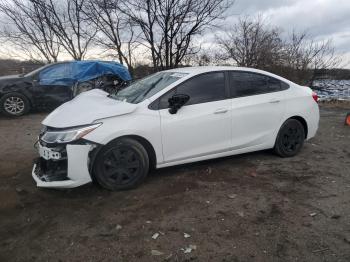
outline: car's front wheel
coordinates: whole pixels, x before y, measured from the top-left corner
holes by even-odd
[[[295,156],[299,152],[303,145],[305,138],[305,131],[303,126],[301,122],[295,119],[288,119],[281,127],[278,134],[275,144],[274,149],[275,153],[282,157],[290,157]]]
[[[93,171],[95,180],[103,187],[110,190],[123,190],[135,187],[145,179],[149,170],[149,157],[144,147],[136,140],[129,138],[121,138],[110,143],[103,147],[98,154],[95,160]]]
[[[30,109],[30,104],[28,99],[23,95],[19,93],[10,93],[1,97],[0,102],[0,106],[1,110],[0,111],[4,113],[5,115],[10,116],[20,116],[26,114]]]

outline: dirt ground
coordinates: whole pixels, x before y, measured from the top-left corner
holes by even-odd
[[[152,173],[145,183],[136,189],[122,192],[110,192],[92,184],[72,190],[48,190],[36,188],[31,176],[32,161],[36,156],[33,144],[45,114],[33,114],[17,119],[0,118],[0,135],[1,139],[0,156],[0,261],[295,261],[350,261],[350,127],[344,126],[345,113],[350,109],[322,106],[320,128],[316,137],[306,143],[301,153],[294,158],[282,159],[267,151],[248,154],[158,170]],[[151,237],[156,233],[160,234],[155,240]]]

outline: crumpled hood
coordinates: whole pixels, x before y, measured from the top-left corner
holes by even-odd
[[[57,128],[64,128],[76,126],[89,124],[98,119],[127,114],[132,112],[136,109],[137,105],[115,100],[106,96],[109,94],[99,89],[93,89],[93,90],[80,94],[72,100],[65,103],[56,109],[45,118],[42,123],[44,125]]]

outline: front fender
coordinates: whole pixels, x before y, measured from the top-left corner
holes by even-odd
[[[98,120],[95,122],[102,122],[103,124],[92,132],[88,134],[83,138],[100,144],[105,145],[114,140],[120,137],[127,136],[138,136],[143,138],[149,142],[153,147],[156,154],[157,162],[162,162],[163,160],[161,131],[159,111],[148,110],[150,111],[146,114],[139,113],[135,113],[124,115]]]
[[[32,84],[29,82],[24,81],[26,82],[20,82],[10,83],[12,82],[2,84],[2,85],[0,88],[0,98],[5,95],[11,93],[15,93],[13,92],[19,93],[27,97],[31,104],[33,103],[33,98],[32,94],[28,90],[31,86]]]

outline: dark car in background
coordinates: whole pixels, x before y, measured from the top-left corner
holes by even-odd
[[[109,92],[126,86],[131,79],[129,72],[124,66],[116,62],[104,61],[72,61],[68,62],[62,62],[46,65],[27,74],[0,77],[0,112],[8,116],[20,116],[28,112],[32,109],[52,109],[70,100],[75,96],[82,92],[90,90],[95,88],[99,88]]]

